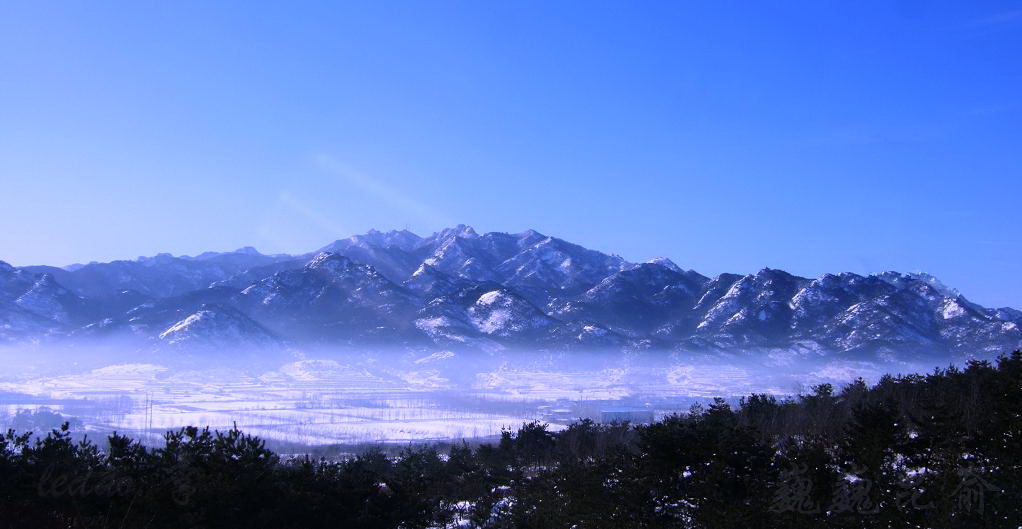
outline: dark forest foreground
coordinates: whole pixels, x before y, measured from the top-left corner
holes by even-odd
[[[785,402],[766,395],[750,395],[734,410],[724,400],[646,426],[601,425],[585,420],[555,434],[536,422],[504,433],[496,445],[410,448],[393,458],[376,449],[342,461],[282,458],[266,448],[262,441],[236,430],[220,432],[188,428],[166,434],[165,446],[151,450],[119,434],[100,444],[73,441],[66,427],[40,439],[11,431],[0,442],[0,524],[6,527],[189,528],[304,528],[327,527],[390,528],[467,527],[490,528],[619,528],[623,527],[688,528],[951,527],[1016,528],[1022,525],[1022,353],[923,375],[885,377],[873,388],[860,381],[836,390],[828,384],[814,387],[813,392]]]

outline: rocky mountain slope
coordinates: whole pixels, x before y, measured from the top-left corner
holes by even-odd
[[[993,354],[1022,346],[1022,312],[1011,308],[990,309],[977,305],[929,275],[891,272],[867,276],[845,273],[805,279],[773,268],[746,275],[724,274],[709,278],[662,258],[637,264],[530,230],[519,234],[477,233],[469,226],[457,226],[424,238],[407,231],[372,232],[334,242],[306,255],[262,255],[251,248],[189,257],[161,256],[59,268],[46,266],[14,267],[0,261],[0,343],[120,339],[152,347],[266,348],[314,345],[381,345],[410,348],[455,348],[493,350],[520,348],[563,350],[594,348],[658,349],[699,352],[795,351],[800,353],[883,356]]]

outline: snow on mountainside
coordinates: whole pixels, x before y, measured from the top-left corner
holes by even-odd
[[[466,310],[473,325],[481,332],[488,335],[507,336],[539,330],[553,325],[553,320],[529,302],[505,288],[485,292]]]
[[[300,270],[285,270],[258,281],[242,290],[238,305],[252,315],[254,319],[282,336],[298,335],[301,339],[319,342],[385,341],[389,338],[401,344],[413,328],[412,317],[418,307],[418,298],[405,289],[389,280],[371,266],[357,263],[341,255],[322,251]]]
[[[86,303],[83,298],[71,292],[56,282],[51,274],[43,274],[33,285],[15,300],[15,304],[28,311],[58,323],[66,323],[76,316],[80,317],[85,310]]]
[[[23,293],[35,283],[36,279],[35,275],[25,270],[16,268],[3,261],[0,261],[0,298],[10,298],[19,296]]]
[[[56,323],[43,315],[36,314],[17,303],[17,299],[29,291],[37,281],[33,274],[15,268],[5,262],[0,261],[0,343],[16,341],[24,337],[36,337],[54,330]]]
[[[336,241],[318,251],[340,254],[360,263],[370,265],[393,282],[399,283],[406,279],[419,265],[422,260],[416,258],[414,250],[422,239],[409,231],[395,231],[384,233],[373,230],[364,235],[358,235]]]
[[[263,255],[251,248],[181,258],[163,254],[150,258],[66,267],[13,267],[0,261],[0,341],[133,339],[145,343],[190,347],[194,344],[377,344],[416,348],[439,347],[491,350],[513,347],[568,349],[585,347],[648,348],[706,352],[799,350],[822,354],[869,355],[986,355],[1022,347],[1022,312],[1011,308],[989,309],[973,303],[929,274],[888,272],[867,276],[844,273],[805,279],[774,268],[747,275],[723,274],[711,279],[659,257],[640,265],[530,230],[520,233],[478,233],[469,226],[461,225],[422,238],[408,231],[374,232],[334,241],[317,252],[299,256]]]
[[[665,325],[674,324],[690,327],[690,309],[694,304],[708,279],[693,272],[682,272],[657,263],[645,263],[634,268],[617,272],[608,276],[582,294],[569,300],[554,305],[553,314],[562,319],[599,321],[624,334],[636,336],[646,335]]]
[[[162,344],[179,347],[257,349],[272,348],[280,345],[277,339],[263,327],[239,311],[228,307],[213,305],[203,305],[198,311],[177,322],[159,334],[158,338]]]
[[[682,273],[683,271],[680,267],[671,260],[667,258],[663,257],[658,257],[646,262],[646,264],[654,264],[662,266],[671,270],[678,273]]]

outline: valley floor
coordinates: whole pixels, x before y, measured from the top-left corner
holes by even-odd
[[[683,358],[668,353],[559,355],[528,353],[492,355],[460,355],[443,350],[436,353],[369,354],[361,353],[326,354],[263,368],[217,365],[170,367],[154,362],[124,361],[98,366],[10,371],[0,380],[0,420],[9,424],[18,412],[47,409],[80,422],[82,431],[99,438],[116,431],[158,443],[165,431],[188,425],[225,429],[235,426],[267,440],[302,445],[397,443],[495,437],[505,428],[515,428],[532,419],[547,422],[554,431],[580,418],[607,421],[648,422],[718,397],[733,398],[754,393],[793,395],[812,385],[827,382],[840,386],[860,376],[872,384],[885,372],[928,371],[936,366],[885,365],[865,362],[772,357],[754,360],[747,357]]]

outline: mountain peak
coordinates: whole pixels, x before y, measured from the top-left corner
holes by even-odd
[[[354,264],[350,259],[340,254],[332,252],[320,252],[311,260],[306,264],[305,268],[311,270],[322,270],[334,273],[345,271],[351,268]]]
[[[149,265],[166,263],[176,258],[171,254],[164,251],[153,256],[138,256],[135,260],[135,262]]]
[[[546,236],[538,231],[530,228],[518,234],[519,238],[546,238]]]
[[[438,240],[443,240],[457,237],[469,239],[474,239],[479,237],[479,234],[470,226],[463,224],[459,224],[452,228],[446,228],[433,235]]]
[[[172,325],[158,335],[160,341],[169,345],[214,346],[237,346],[241,344],[248,346],[275,346],[277,342],[270,332],[241,312],[232,308],[215,304],[203,304],[197,311]]]
[[[783,270],[764,267],[755,274],[754,278],[758,280],[783,279],[788,280],[801,279]]]
[[[909,287],[913,284],[917,284],[921,283],[927,285],[940,295],[946,297],[957,297],[961,295],[959,291],[946,285],[934,276],[924,272],[915,272],[905,273],[893,271],[889,271],[874,275],[884,281],[899,289]]]
[[[385,248],[393,246],[406,250],[410,250],[423,239],[409,230],[392,230],[385,232],[374,229],[370,229],[368,232],[362,235],[353,235],[346,240],[353,244],[373,246],[380,248]],[[329,247],[338,247],[338,243],[336,242]]]
[[[680,273],[684,271],[671,260],[665,257],[657,257],[646,262],[648,264],[654,264],[658,265],[663,266],[671,270]]]

